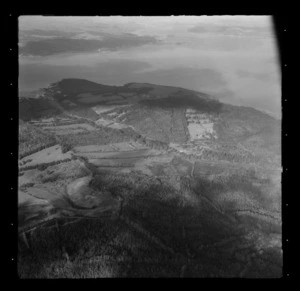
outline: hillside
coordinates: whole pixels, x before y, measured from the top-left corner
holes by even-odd
[[[21,255],[19,261],[19,275],[24,278],[89,277],[280,277],[282,264],[281,241],[281,172],[280,123],[266,114],[255,109],[225,104],[205,94],[181,88],[151,84],[131,83],[121,86],[110,86],[79,79],[65,79],[43,89],[43,96],[34,100],[20,100],[20,146],[19,171],[19,226]],[[33,252],[25,252],[29,246]]]

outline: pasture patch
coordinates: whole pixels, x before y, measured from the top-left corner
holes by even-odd
[[[40,174],[40,171],[36,169],[31,170],[25,171],[23,175],[18,178],[18,182],[19,186],[23,186],[22,185],[30,182],[36,177]]]
[[[144,150],[148,148],[146,148],[140,144],[133,142],[120,142],[118,143],[113,143],[105,145],[92,145],[76,146],[74,149],[75,152],[78,153],[101,152],[115,152],[113,153],[124,151],[130,151],[139,149]]]
[[[23,191],[19,190],[18,193],[18,202],[19,206],[21,204],[33,205],[31,204],[45,204],[49,203],[45,200],[34,197],[27,193]]]
[[[94,159],[92,158],[88,161],[97,167],[134,167],[134,165],[138,160],[137,158],[133,158],[124,160],[116,159],[111,160],[109,159]]]
[[[213,123],[204,124],[190,123],[189,125],[188,123],[188,128],[191,140],[192,141],[202,139],[209,138],[209,134],[214,134],[213,125]]]
[[[86,131],[87,130],[81,129],[74,129],[70,130],[63,130],[51,131],[57,135],[62,136],[60,135],[75,134],[82,133]]]
[[[101,114],[106,112],[111,111],[117,108],[120,108],[128,105],[117,106],[109,105],[99,105],[97,106],[96,106],[92,108],[97,114]]]
[[[102,152],[111,151],[113,150],[110,144],[106,145],[90,145],[76,146],[75,145],[74,150],[76,153],[80,153],[97,152]]]
[[[117,122],[114,123],[109,125],[108,127],[115,129],[124,129],[129,127],[130,126],[126,125],[119,123],[115,123]]]
[[[72,123],[74,124],[65,125],[49,126],[45,129],[61,130],[76,129],[82,128],[90,131],[95,130],[97,129],[89,124],[85,123],[78,123],[80,124]]]
[[[68,124],[53,126],[48,126],[43,128],[46,130],[52,132],[57,135],[75,134],[84,132],[97,130],[97,128],[87,123],[71,123],[73,124]]]
[[[62,160],[69,159],[72,157],[71,152],[68,152],[63,154],[60,145],[57,145],[50,147],[42,150],[31,155],[25,157],[19,161],[19,165],[26,162],[26,166],[30,166],[37,165],[43,163],[49,163]]]
[[[102,118],[99,119],[94,122],[98,125],[103,126],[107,126],[115,122],[113,122],[113,121]]]

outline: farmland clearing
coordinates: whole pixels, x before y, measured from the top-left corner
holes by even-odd
[[[97,277],[109,274],[101,271],[106,263],[110,266],[109,276],[140,277],[151,273],[155,277],[167,276],[194,277],[249,277],[264,273],[280,275],[280,182],[281,172],[271,167],[273,154],[271,133],[273,121],[243,107],[228,106],[186,89],[148,84],[129,83],[123,86],[106,86],[85,80],[67,79],[44,90],[49,93],[49,102],[42,102],[42,112],[29,112],[24,105],[37,109],[34,102],[23,104],[24,119],[20,120],[19,192],[18,197],[20,238],[31,237],[31,252],[20,252],[19,262],[21,277]],[[266,156],[270,161],[271,166],[264,165]],[[264,131],[268,132],[268,139],[263,138]]]
[[[72,152],[70,151],[62,154],[62,150],[60,145],[55,145],[44,149],[31,155],[27,156],[19,161],[19,167],[26,166],[32,166],[44,163],[49,163],[57,161],[60,161],[73,158],[72,157]]]

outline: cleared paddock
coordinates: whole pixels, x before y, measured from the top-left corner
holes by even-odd
[[[71,152],[62,153],[61,147],[60,145],[56,145],[51,147],[42,150],[31,155],[25,157],[19,161],[19,166],[23,166],[23,165],[27,166],[31,166],[36,165],[43,163],[49,163],[62,160],[69,159],[72,157]]]

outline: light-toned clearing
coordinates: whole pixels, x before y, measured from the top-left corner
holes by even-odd
[[[67,185],[67,191],[68,195],[73,196],[79,195],[84,191],[88,191],[88,185],[90,182],[92,178],[92,176],[87,176],[85,177],[79,178]]]
[[[92,108],[97,114],[99,114],[109,111],[114,110],[112,109],[123,107],[128,105],[115,105],[117,106],[109,105],[98,105],[100,106],[96,106]]]
[[[67,152],[63,154],[61,150],[61,146],[59,145],[54,145],[56,146],[49,147],[31,155],[25,157],[19,161],[19,166],[21,162],[25,162],[26,166],[30,166],[37,165],[43,163],[48,163],[56,161],[63,160],[71,158],[71,151]]]
[[[85,130],[83,129],[74,129],[70,130],[63,130],[51,131],[57,135],[62,135],[75,134],[85,132]]]
[[[123,112],[119,114],[116,118],[119,119],[124,116],[127,112]]]
[[[58,118],[58,121],[67,122],[72,122],[73,121],[74,123],[74,119],[66,118]]]
[[[98,125],[103,126],[108,126],[110,124],[114,123],[113,121],[102,118],[99,119],[94,122]]]
[[[107,126],[114,129],[124,129],[129,127],[130,126],[119,123],[116,122]]]
[[[127,161],[117,160],[111,160],[93,159],[89,159],[89,163],[90,163],[98,167],[133,167],[136,161],[132,159]]]
[[[175,149],[176,150],[181,153],[187,154],[191,154],[191,149],[189,148],[185,148],[180,144],[174,143],[170,143],[169,145],[170,147]]]
[[[42,119],[39,121],[43,122],[54,122],[55,120],[55,118],[51,117],[52,118]]]
[[[49,188],[50,187],[44,187],[44,185],[40,185],[42,184],[35,186],[30,188],[27,190],[30,195],[35,198],[49,201],[57,199],[59,197],[61,197],[59,193],[55,191],[51,191]]]
[[[74,151],[79,153],[82,152],[82,153],[87,152],[85,153],[92,152],[115,152],[115,153],[123,151],[130,151],[139,149],[144,150],[149,149],[138,143],[131,141],[133,142],[126,142],[114,143],[107,145],[94,145],[78,146],[74,147]]]
[[[85,129],[91,131],[98,129],[89,124],[83,123],[79,123],[81,124],[73,124],[65,125],[49,126],[44,129],[57,130],[63,130],[82,129],[80,128]]]
[[[40,174],[40,171],[36,169],[31,170],[25,171],[23,175],[18,177],[18,182],[19,186],[23,184],[31,182],[34,178]]]
[[[39,125],[44,125],[51,124],[54,122],[46,122],[38,120],[30,120],[29,122],[30,124]]]
[[[40,199],[32,196],[24,192],[19,190],[18,193],[18,202],[19,206],[21,204],[31,205],[40,204],[44,204],[42,205],[48,204],[48,201],[44,199]]]
[[[111,128],[116,129],[124,129],[129,127],[133,128],[133,127],[129,125],[121,124],[121,123],[110,120],[103,118],[101,118],[97,120],[94,122],[98,125]]]
[[[213,128],[213,123],[201,124],[190,123],[188,126],[189,133],[191,138],[191,141],[195,140],[204,139],[209,137],[209,134],[211,134],[215,135]]]
[[[89,152],[101,152],[114,151],[114,149],[110,146],[112,145],[86,145],[84,146],[76,146],[74,149],[74,150],[76,153]]]
[[[89,159],[107,159],[113,157],[114,155],[115,157],[118,152],[81,152],[77,154],[80,156],[85,157]]]
[[[106,114],[111,117],[114,117],[118,115],[118,113],[117,112],[114,112]]]
[[[67,192],[70,198],[77,204],[87,207],[96,207],[98,208],[97,212],[111,209],[111,210],[117,206],[115,201],[112,196],[110,192],[106,191],[96,191],[89,187],[89,184],[92,179],[92,176],[87,176],[82,178],[77,179],[70,183],[67,187]]]
[[[155,151],[144,149],[142,150],[120,151],[110,152],[81,152],[77,154],[84,157],[85,157],[89,159],[117,159],[115,160],[120,159],[124,160],[134,158],[132,159],[139,158],[146,158],[150,155],[154,155],[158,153],[153,152]]]
[[[117,151],[125,151],[140,150],[149,149],[137,143],[132,141],[133,142],[126,142],[114,143],[110,145]]]
[[[154,156],[149,156],[147,159],[147,164],[158,163],[158,162],[161,163],[169,163],[171,162],[173,158],[172,156],[164,155],[152,155]]]

